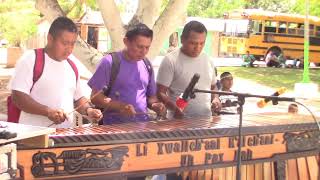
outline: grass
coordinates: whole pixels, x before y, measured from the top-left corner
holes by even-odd
[[[245,79],[254,81],[260,84],[275,88],[284,87],[285,87],[289,90],[293,90],[294,88],[294,84],[302,82],[303,69],[277,68],[264,68],[260,67],[258,68],[238,67],[218,67],[218,74],[221,74],[223,72],[228,71],[232,73],[234,77],[237,77]],[[310,69],[309,74],[310,80],[312,83],[316,83],[320,88],[320,69]]]

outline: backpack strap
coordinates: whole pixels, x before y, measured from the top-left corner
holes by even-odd
[[[110,54],[112,58],[112,63],[111,68],[110,79],[109,84],[107,88],[104,92],[105,97],[106,96],[109,96],[111,91],[112,87],[113,86],[120,69],[120,60],[118,54],[115,52],[110,53]],[[148,86],[150,83],[151,79],[153,72],[154,74],[153,68],[150,61],[146,58],[142,60],[143,61],[148,71],[149,75],[149,79]]]
[[[35,83],[38,81],[41,76],[42,75],[45,63],[45,57],[44,48],[38,48],[40,49],[35,49],[35,62],[33,72],[33,83],[30,89],[30,93],[33,88]]]
[[[111,68],[110,79],[109,84],[105,92],[104,93],[105,96],[109,96],[109,95],[111,91],[111,89],[116,79],[118,72],[119,74],[120,64],[120,60],[116,52],[114,52],[110,53],[110,54],[112,58],[112,63]]]
[[[78,82],[79,73],[77,67],[73,61],[68,58],[67,59],[68,64],[69,63],[75,74],[76,78],[76,82]]]
[[[34,86],[34,85],[40,78],[43,73],[45,62],[45,55],[44,48],[38,48],[40,49],[35,49],[35,62],[33,72],[33,83],[31,88],[30,91],[30,93]],[[76,78],[76,82],[78,81],[78,77],[79,73],[77,68],[74,62],[68,58],[67,61],[69,63],[73,70],[75,74]]]
[[[149,79],[148,86],[150,85],[151,79],[154,72],[153,67],[149,59],[148,58],[144,58],[143,61],[148,71],[149,75]]]
[[[148,58],[144,58],[143,61],[145,65],[146,66],[149,73],[150,78],[152,76],[154,72],[153,67],[149,59]]]

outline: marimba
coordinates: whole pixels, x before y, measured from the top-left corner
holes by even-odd
[[[278,179],[299,180],[319,180],[319,171],[320,133],[318,128],[311,116],[271,113],[251,114],[244,116],[243,125],[243,136],[239,140],[237,136],[238,130],[238,116],[228,115],[206,119],[169,120],[153,122],[139,122],[102,126],[84,127],[65,129],[58,129],[56,133],[48,137],[53,144],[47,148],[18,149],[18,163],[20,167],[21,176],[26,179],[64,179],[95,179],[104,179],[109,177],[124,178],[131,176],[140,176],[158,174],[179,173],[185,180],[188,175],[192,179],[212,179],[227,180],[235,179],[236,173],[237,146],[239,141],[242,141],[242,149],[241,153],[242,165],[241,170],[242,180],[258,179],[269,180]]]

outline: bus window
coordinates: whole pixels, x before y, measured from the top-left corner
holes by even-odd
[[[304,24],[300,23],[298,25],[298,30],[297,28],[298,33],[296,34],[300,35],[304,35]]]
[[[296,29],[297,31],[298,24],[296,23],[288,23],[288,34],[297,34]]]
[[[279,22],[278,34],[279,33],[286,33],[287,29],[287,23],[285,22]]]
[[[249,20],[227,20],[225,23],[225,29],[224,33],[228,36],[244,37],[247,36],[249,23]]]
[[[252,20],[251,20],[249,24],[249,32],[255,34],[261,34],[262,30],[262,21]]]
[[[320,26],[316,26],[316,36],[320,37]]]
[[[277,22],[275,21],[265,21],[265,25],[264,29],[265,33],[276,33]]]
[[[315,25],[311,24],[309,26],[309,34],[310,36],[314,36],[314,26]]]

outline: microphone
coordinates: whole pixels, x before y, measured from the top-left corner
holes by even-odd
[[[265,98],[257,102],[257,105],[260,109],[261,108],[265,107],[268,102],[272,100],[272,98]],[[282,87],[280,88],[275,92],[270,96],[278,96],[284,93],[285,93],[286,89],[285,87]]]
[[[195,73],[190,82],[185,90],[182,95],[177,98],[176,103],[177,107],[181,109],[179,110],[185,110],[183,109],[187,106],[188,102],[187,104],[188,99],[192,96],[193,90],[195,86],[195,84],[199,81],[200,75],[197,73]]]

